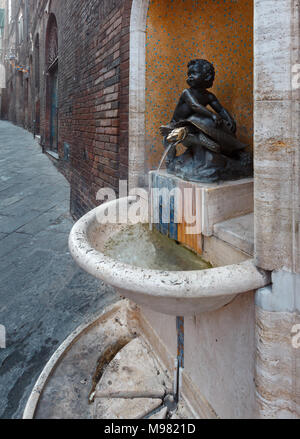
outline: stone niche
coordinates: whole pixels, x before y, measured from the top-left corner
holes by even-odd
[[[237,121],[238,127],[238,138],[252,149],[253,141],[253,0],[226,0],[222,1],[208,0],[203,1],[185,0],[166,0],[162,2],[158,0],[150,0],[147,19],[146,34],[146,58],[145,135],[145,165],[146,171],[156,169],[163,153],[163,148],[159,134],[159,127],[169,122],[181,92],[186,88],[187,64],[191,59],[200,58],[205,58],[214,64],[216,69],[216,79],[213,91],[222,103],[233,115]]]
[[[145,140],[138,151],[145,151],[144,172],[156,170],[164,151],[159,133],[159,127],[169,122],[181,92],[186,88],[187,63],[192,59],[204,58],[214,63],[216,70],[216,79],[213,91],[222,103],[234,115],[238,125],[238,138],[249,145],[249,151],[253,146],[253,28],[254,2],[250,0],[195,1],[191,0],[149,0],[146,31],[145,97],[145,113],[140,115],[145,127]],[[186,357],[185,371],[183,377],[183,393],[195,410],[200,418],[255,418],[256,401],[254,380],[255,372],[255,326],[254,291],[239,297],[222,310],[185,319],[186,341],[185,347]],[[187,183],[162,171],[157,176],[153,171],[149,179],[150,187],[169,188],[188,186],[195,192],[199,188],[199,215],[201,219],[201,232],[193,236],[185,234],[186,223],[165,225],[160,219],[156,225],[159,230],[210,260],[214,266],[241,262],[245,256],[213,235],[215,224],[253,212],[253,180],[249,179],[212,185]],[[175,318],[161,315],[143,307],[141,312],[155,336],[149,338],[158,355],[171,359],[176,356],[177,349],[174,336]],[[171,202],[167,208],[173,209]],[[194,196],[192,202],[196,205]]]

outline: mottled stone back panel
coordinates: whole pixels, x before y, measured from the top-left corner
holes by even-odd
[[[187,65],[188,61],[195,58],[205,58],[214,63],[217,75],[213,91],[227,109],[233,113],[237,120],[239,128],[238,137],[252,146],[253,140],[253,0],[226,0],[222,1],[214,0],[199,1],[191,0],[166,0],[162,2],[158,0],[150,0],[147,23],[146,73],[146,159],[149,169],[157,168],[163,150],[159,133],[160,125],[169,122],[181,92],[186,87]]]

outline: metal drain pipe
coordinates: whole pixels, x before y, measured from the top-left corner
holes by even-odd
[[[177,403],[179,402],[181,398],[182,380],[182,376],[184,368],[184,317],[177,317],[176,320],[177,342],[177,357],[175,361],[174,382],[174,398]]]

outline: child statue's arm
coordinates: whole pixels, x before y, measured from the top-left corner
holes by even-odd
[[[199,103],[188,89],[187,89],[182,93],[182,98],[185,102],[191,109],[194,113],[197,113],[209,118],[215,119],[214,117],[215,115],[205,107]]]
[[[236,123],[236,122],[229,112],[223,107],[216,97],[216,96],[211,93],[211,101],[209,105],[225,120],[228,122],[231,128],[232,132],[234,132],[235,133],[237,128]]]

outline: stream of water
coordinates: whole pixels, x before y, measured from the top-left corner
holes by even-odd
[[[171,143],[165,151],[163,155],[157,170],[157,174],[159,172],[169,152],[174,145]]]

